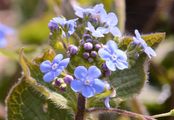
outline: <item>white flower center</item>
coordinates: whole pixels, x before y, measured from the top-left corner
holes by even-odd
[[[55,63],[52,65],[52,70],[53,70],[57,69],[58,65],[59,64]]]
[[[90,80],[85,80],[85,84],[84,82],[85,85],[90,85]]]
[[[117,56],[116,55],[112,55],[112,60],[116,60],[117,58]]]

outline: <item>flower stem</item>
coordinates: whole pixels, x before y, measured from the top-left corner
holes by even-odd
[[[86,101],[84,97],[80,94],[78,96],[77,111],[77,112],[75,116],[75,120],[84,120],[85,108],[85,103]]]
[[[170,112],[159,114],[151,116],[154,118],[166,117],[169,116],[174,116],[172,114],[172,110]]]
[[[156,120],[156,119],[150,116],[140,114],[128,111],[115,108],[109,108],[111,109],[103,108],[91,108],[86,111],[89,113],[98,112],[99,113],[106,112],[110,112],[119,114],[127,116],[134,118],[146,120]]]

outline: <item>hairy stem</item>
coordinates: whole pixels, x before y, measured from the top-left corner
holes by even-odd
[[[87,110],[88,113],[92,113],[96,112],[99,113],[106,112],[110,112],[119,114],[127,116],[134,118],[148,120],[157,120],[153,118],[154,117],[149,116],[136,113],[124,110],[113,108],[108,109],[106,108],[91,108]]]
[[[85,108],[85,103],[86,101],[84,97],[80,94],[78,96],[77,111],[77,112],[75,116],[75,120],[84,120]]]

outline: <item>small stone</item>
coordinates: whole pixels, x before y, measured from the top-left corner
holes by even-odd
[[[86,59],[90,56],[88,52],[84,52],[83,55],[84,58]]]
[[[92,50],[93,48],[93,44],[89,42],[88,42],[84,44],[84,49],[87,50]]]

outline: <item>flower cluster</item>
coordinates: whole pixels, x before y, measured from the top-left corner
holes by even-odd
[[[65,91],[68,86],[75,92],[82,94],[85,98],[89,98],[102,93],[106,91],[112,91],[112,94],[105,96],[104,99],[105,106],[108,108],[110,107],[109,102],[110,98],[115,96],[114,91],[109,83],[108,77],[112,75],[112,72],[123,70],[129,68],[129,63],[128,50],[123,50],[119,47],[119,43],[115,41],[120,39],[122,35],[120,31],[117,26],[118,21],[117,17],[113,12],[107,13],[104,8],[103,4],[99,4],[91,8],[87,8],[85,9],[78,6],[74,7],[76,17],[75,19],[67,20],[63,17],[56,17],[51,20],[48,25],[52,36],[59,36],[59,42],[61,42],[65,48],[66,51],[64,55],[68,58],[63,59],[63,55],[59,53],[55,57],[52,61],[48,60],[44,61],[40,64],[40,69],[43,74],[44,72],[43,80],[46,82],[52,82],[56,87],[58,86],[61,90]],[[134,44],[135,48],[140,45],[142,51],[144,51],[148,56],[150,58],[156,55],[153,49],[147,45],[145,41],[141,37],[141,36],[137,30],[135,30],[135,37],[133,37],[133,42],[130,44]],[[58,38],[52,37],[56,39]],[[73,40],[73,42],[69,40]]]

